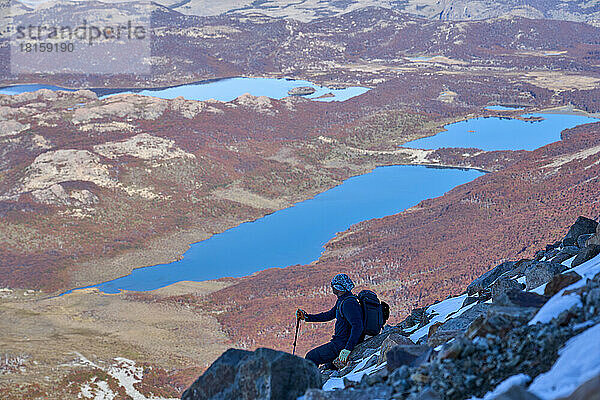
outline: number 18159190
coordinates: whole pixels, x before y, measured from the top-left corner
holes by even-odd
[[[41,43],[20,43],[20,48],[21,52],[32,53],[46,53],[59,52],[57,53],[66,52],[74,52],[74,44],[69,42],[70,43]]]

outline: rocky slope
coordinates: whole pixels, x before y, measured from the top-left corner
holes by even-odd
[[[386,326],[382,333],[363,342],[351,353],[348,365],[339,371],[321,370],[323,385],[321,390],[308,383],[304,384],[308,391],[298,399],[307,400],[344,399],[408,399],[413,400],[458,399],[513,400],[597,399],[600,393],[600,248],[600,225],[594,220],[580,217],[562,240],[548,245],[533,258],[502,263],[472,282],[462,294],[420,309],[415,309],[409,317],[396,326]],[[219,388],[240,388],[238,381],[251,385],[268,376],[272,379],[278,372],[271,370],[253,376],[234,361],[229,367],[236,379],[224,376],[213,392],[188,391],[184,399],[216,399],[227,398]],[[289,359],[285,367],[295,362],[304,369],[295,370],[305,381],[315,373],[306,369],[304,359]],[[275,399],[264,391],[259,394],[245,391],[245,399]],[[207,373],[215,374],[225,361],[220,357]],[[208,382],[204,375],[198,382]],[[254,359],[261,359],[257,351]],[[281,386],[290,385],[283,380]]]

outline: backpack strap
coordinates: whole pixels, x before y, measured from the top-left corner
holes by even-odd
[[[343,314],[343,305],[346,300],[353,298],[357,301],[357,302],[360,307],[360,302],[357,296],[353,294],[342,300],[338,306],[341,315],[345,318],[345,317]]]

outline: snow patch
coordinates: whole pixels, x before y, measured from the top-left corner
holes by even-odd
[[[78,358],[76,362],[70,365],[75,365],[90,366],[104,371],[118,382],[132,400],[178,400],[174,398],[165,399],[152,396],[148,398],[138,391],[134,386],[137,383],[142,381],[143,375],[143,367],[137,367],[134,361],[124,358],[118,357],[114,359],[115,363],[106,368],[104,368],[91,361],[79,353],[75,352]],[[116,396],[109,387],[107,382],[103,381],[97,381],[95,376],[91,381],[81,386],[81,391],[78,397],[83,398],[97,400],[113,400]]]
[[[568,396],[574,392],[579,386],[600,373],[600,323],[578,335],[570,339],[566,344],[559,352],[559,358],[550,370],[546,373],[539,375],[529,387],[529,391],[540,397],[543,400],[553,400],[559,398]]]
[[[445,322],[451,314],[455,313],[460,310],[468,294],[464,294],[459,296],[442,301],[427,308],[426,313],[429,315],[433,314],[434,316],[428,324],[422,327],[409,336],[411,340],[416,343],[419,339],[427,334],[431,326],[438,322]],[[462,311],[466,311],[467,307]],[[460,315],[453,315],[453,317]]]
[[[323,391],[330,391],[336,389],[342,389],[345,387],[344,382],[344,378],[355,382],[359,382],[364,375],[370,375],[382,369],[387,367],[387,361],[379,365],[376,364],[369,367],[370,368],[363,369],[369,360],[373,357],[378,357],[379,351],[361,360],[353,370],[347,374],[341,377],[333,377],[327,380],[323,386]]]
[[[583,306],[579,295],[575,293],[570,293],[565,295],[565,292],[579,288],[585,285],[585,281],[583,279],[565,288],[560,291],[544,304],[544,305],[537,313],[529,323],[530,326],[539,323],[548,323],[562,312],[569,309],[574,306]]]

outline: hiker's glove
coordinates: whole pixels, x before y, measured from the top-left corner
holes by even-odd
[[[341,350],[338,357],[341,362],[345,364],[347,362],[349,354],[351,353],[351,351],[346,349],[342,349],[344,350]]]
[[[305,320],[307,318],[307,314],[306,311],[302,310],[303,309],[298,309],[296,313],[298,319],[301,320]]]

